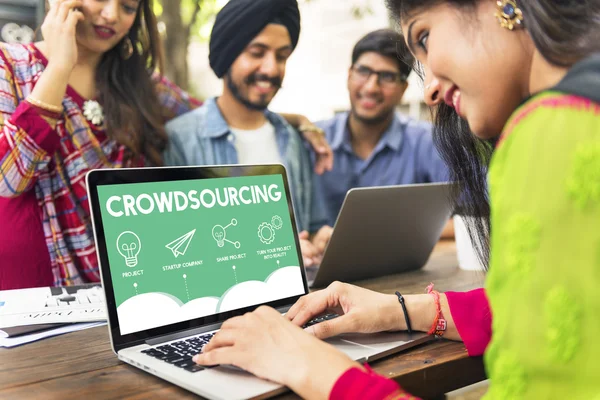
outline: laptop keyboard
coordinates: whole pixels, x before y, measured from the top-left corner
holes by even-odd
[[[332,314],[326,314],[315,318],[307,322],[303,327],[304,328],[329,320],[339,317],[339,315],[334,313],[330,313]]]
[[[192,357],[202,352],[204,347],[217,332],[213,332],[197,336],[160,346],[142,351],[142,353],[191,372],[197,372],[210,367],[208,366],[201,366],[192,361]]]
[[[215,366],[201,366],[192,361],[193,356],[201,353],[204,347],[212,338],[217,332],[213,332],[162,345],[141,351],[142,353],[159,360],[163,361],[190,372],[197,372]],[[338,317],[338,314],[327,314],[315,318],[304,325],[303,328],[314,325],[318,323]]]

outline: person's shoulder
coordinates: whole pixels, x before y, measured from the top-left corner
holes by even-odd
[[[315,125],[322,129],[326,131],[332,130],[341,123],[345,123],[349,112],[343,112],[341,113],[336,113],[333,117],[315,122]]]
[[[499,144],[516,135],[538,136],[542,135],[547,138],[552,135],[564,136],[562,140],[571,140],[575,137],[568,135],[563,135],[566,128],[570,131],[579,131],[578,127],[590,124],[596,125],[600,124],[600,104],[594,102],[587,98],[571,94],[548,90],[531,97],[515,110],[504,127]]]
[[[165,124],[165,129],[171,142],[180,142],[184,143],[188,142],[193,135],[202,135],[202,128],[206,126],[206,106],[201,106],[199,107],[179,116],[179,117],[174,118]]]
[[[398,129],[403,136],[403,140],[415,147],[433,147],[433,126],[431,122],[415,119],[407,115],[397,112],[395,116],[395,129]]]
[[[200,123],[202,123],[207,117],[208,110],[206,103],[201,106],[192,110],[173,119],[166,123],[166,127],[168,131],[175,128],[182,128]]]
[[[289,134],[290,141],[296,141],[296,139],[301,140],[301,135],[299,131],[293,126],[280,114],[267,109],[265,111],[265,115],[267,119],[271,124],[275,130],[276,135],[280,134],[282,129],[285,130],[285,133]]]
[[[162,75],[159,71],[155,71],[150,73],[150,77],[151,81],[154,86],[155,90],[159,95],[164,93],[178,92],[182,90],[164,75]]]
[[[267,109],[265,112],[266,117],[273,127],[275,131],[275,135],[278,136],[284,134],[287,138],[288,147],[287,152],[289,154],[294,154],[300,157],[308,157],[310,153],[309,147],[304,140],[301,133],[294,127],[281,115]]]
[[[30,59],[32,52],[31,45],[20,44],[16,43],[12,43],[0,42],[0,49],[5,52],[17,59]]]
[[[336,132],[344,132],[347,123],[349,112],[338,112],[331,118],[324,120],[318,121],[314,124],[325,132],[327,140],[331,142],[335,136]]]
[[[407,134],[412,135],[425,135],[430,136],[432,135],[433,127],[432,123],[428,121],[420,120],[414,118],[408,115],[399,112],[395,112],[395,118],[397,123],[400,128],[404,130]]]
[[[540,179],[551,179],[558,181],[567,179],[563,174],[568,170],[581,171],[583,177],[590,166],[592,160],[600,159],[600,146],[598,146],[598,133],[600,129],[600,105],[587,98],[553,91],[546,91],[533,96],[515,110],[505,126],[495,149],[489,175],[490,187],[498,187],[504,172],[516,168],[511,177],[528,170],[528,174],[537,174]],[[533,165],[531,161],[533,156],[536,160]],[[578,164],[578,160],[583,160]]]
[[[178,96],[182,96],[187,98],[191,101],[198,106],[203,103],[197,99],[193,98],[184,90],[164,75],[157,71],[155,71],[150,73],[150,78],[154,86],[156,91],[160,94],[161,92],[174,93]]]
[[[0,62],[8,62],[14,65],[20,63],[24,63],[29,64],[33,58],[32,55],[33,52],[30,45],[18,44],[13,44],[2,42],[0,42]]]
[[[292,125],[288,123],[286,119],[280,114],[276,112],[267,109],[263,112],[266,117],[271,123],[272,124],[276,124],[284,126],[287,129],[296,130]]]

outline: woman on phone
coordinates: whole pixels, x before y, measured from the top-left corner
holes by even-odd
[[[163,127],[166,121],[190,110],[200,104],[159,74],[164,69],[156,20],[152,10],[152,0],[53,0],[42,26],[43,41],[29,45],[11,45],[0,42],[0,290],[39,286],[68,285],[99,281],[98,263],[95,251],[85,184],[85,175],[90,169],[153,166],[162,166],[162,154],[168,141]],[[307,129],[303,134],[320,156],[316,168],[319,172],[331,167],[331,152],[324,139],[316,130]],[[307,124],[306,117],[289,115],[292,124]]]
[[[429,294],[406,296],[401,304],[395,295],[382,294],[335,282],[328,289],[305,296],[282,317],[277,311],[265,307],[241,317],[229,319],[195,360],[202,364],[233,364],[265,378],[287,385],[305,398],[360,399],[410,399],[394,382],[375,374],[299,328],[316,315],[333,309],[342,316],[307,328],[320,338],[347,332],[376,332],[411,328],[464,341],[470,355],[485,353],[486,370],[491,383],[486,399],[599,399],[600,387],[597,363],[600,351],[597,335],[600,327],[598,286],[600,282],[600,58],[600,1],[510,0],[387,0],[388,6],[400,20],[406,42],[425,72],[425,102],[436,109],[436,139],[459,181],[467,186],[459,200],[483,216],[491,209],[491,232],[490,249],[490,264],[485,293],[481,290],[461,295],[437,293],[430,285]],[[493,156],[488,173],[491,208],[488,208],[485,175],[492,148]],[[478,230],[485,239],[488,232],[484,223]]]
[[[44,40],[30,45],[0,44],[0,257],[0,289],[56,285],[67,285],[100,280],[91,227],[84,175],[91,169],[162,165],[161,154],[167,141],[163,126],[166,120],[189,110],[198,103],[155,73],[162,62],[155,18],[151,8],[151,0],[56,0],[51,5],[41,28]]]

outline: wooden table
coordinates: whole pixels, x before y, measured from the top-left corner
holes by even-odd
[[[0,399],[76,399],[85,398],[100,399],[199,398],[193,394],[119,361],[111,351],[107,327],[100,327],[48,339],[13,349],[0,349]],[[396,380],[411,393],[426,398],[438,398],[445,393],[484,380],[485,376],[481,357],[469,358],[462,343],[441,340],[417,347],[374,363],[373,367],[378,373]],[[389,294],[399,289],[402,293],[421,293],[429,282],[434,282],[440,291],[461,291],[481,287],[484,277],[482,273],[457,269],[456,252],[453,242],[442,242],[436,246],[431,258],[425,268],[419,271],[360,282],[357,284]],[[290,392],[278,398],[298,398]]]

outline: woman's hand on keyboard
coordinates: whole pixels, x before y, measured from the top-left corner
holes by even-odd
[[[303,326],[312,319],[325,313],[336,313],[339,317],[310,326],[305,330],[322,339],[346,333],[371,333],[405,329],[405,323],[401,307],[396,296],[383,294],[348,284],[338,282],[334,282],[325,289],[304,296],[287,312],[286,317],[298,326]]]
[[[327,343],[319,340],[291,322],[274,309],[263,306],[253,312],[227,320],[208,344],[204,347],[203,352],[192,359],[197,363],[203,365],[229,364],[241,368],[255,375],[287,386],[304,398],[327,398],[338,378],[350,367],[362,367]]]

